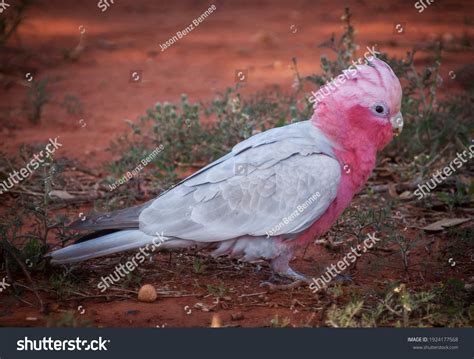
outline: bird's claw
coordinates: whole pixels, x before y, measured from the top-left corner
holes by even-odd
[[[283,252],[281,256],[276,257],[272,260],[271,265],[273,273],[269,281],[261,283],[261,286],[267,286],[270,292],[273,292],[277,290],[285,290],[297,288],[311,282],[310,278],[307,277],[293,270],[289,265],[289,261],[292,256],[291,252]],[[285,281],[286,279],[286,284],[280,284]],[[277,284],[274,282],[280,282]],[[290,281],[288,284],[288,279]]]
[[[275,291],[294,289],[302,286],[306,283],[305,282],[301,280],[297,280],[287,284],[276,284],[270,281],[266,281],[261,283],[260,286],[263,287],[268,287],[269,292],[277,292]]]
[[[268,287],[269,291],[273,292],[281,290],[285,290],[294,289],[302,286],[310,282],[309,278],[295,271],[290,268],[288,268],[285,272],[281,273],[273,273],[269,280],[261,283],[260,286],[263,287]]]

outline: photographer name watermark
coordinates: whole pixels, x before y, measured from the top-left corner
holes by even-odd
[[[192,23],[181,31],[177,31],[176,34],[171,37],[164,43],[160,44],[161,50],[162,52],[178,41],[180,39],[184,37],[192,31],[204,21],[211,13],[217,9],[215,5],[213,4],[197,18],[193,19]]]
[[[278,224],[273,227],[268,231],[266,231],[267,237],[268,238],[273,235],[287,225],[293,221],[301,214],[313,203],[317,200],[316,199],[320,197],[320,193],[316,192],[303,203],[297,206],[297,209],[288,216],[283,218]]]
[[[129,171],[113,183],[114,184],[109,184],[109,191],[113,191],[121,185],[125,184],[131,179],[136,176],[160,153],[164,150],[164,146],[162,144],[156,148],[146,157],[142,159],[140,163],[131,171]]]

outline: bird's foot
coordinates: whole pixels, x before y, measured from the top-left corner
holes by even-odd
[[[290,268],[288,268],[288,271],[284,273],[273,273],[269,280],[261,283],[260,287],[268,287],[269,291],[272,292],[283,290],[287,290],[297,288],[305,285],[310,283],[310,279],[302,274],[298,273]]]
[[[310,283],[310,278],[293,270],[289,265],[290,254],[285,254],[272,260],[271,266],[273,271],[272,275],[268,281],[262,282],[260,286],[264,286],[268,287],[270,292],[273,292],[279,290],[285,290],[297,288]]]

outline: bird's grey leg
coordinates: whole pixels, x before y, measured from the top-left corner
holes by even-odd
[[[310,278],[307,277],[293,270],[289,265],[289,263],[293,255],[290,251],[286,251],[276,258],[272,259],[271,263],[271,267],[274,273],[282,277],[290,279],[296,281],[310,282]]]
[[[260,285],[264,286],[268,286],[271,291],[278,290],[285,290],[298,287],[311,282],[310,278],[293,270],[289,265],[289,261],[290,261],[292,257],[292,253],[290,251],[286,251],[277,257],[273,258],[271,262],[271,266],[273,274],[269,281],[264,282]],[[288,284],[283,285],[274,283],[277,276],[289,279],[293,281]]]

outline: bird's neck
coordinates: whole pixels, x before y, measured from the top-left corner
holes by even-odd
[[[376,152],[374,149],[370,149],[366,147],[357,147],[346,150],[335,149],[334,151],[336,156],[342,167],[342,176],[348,176],[348,184],[356,194],[360,190],[366,182],[374,169],[376,162]]]

